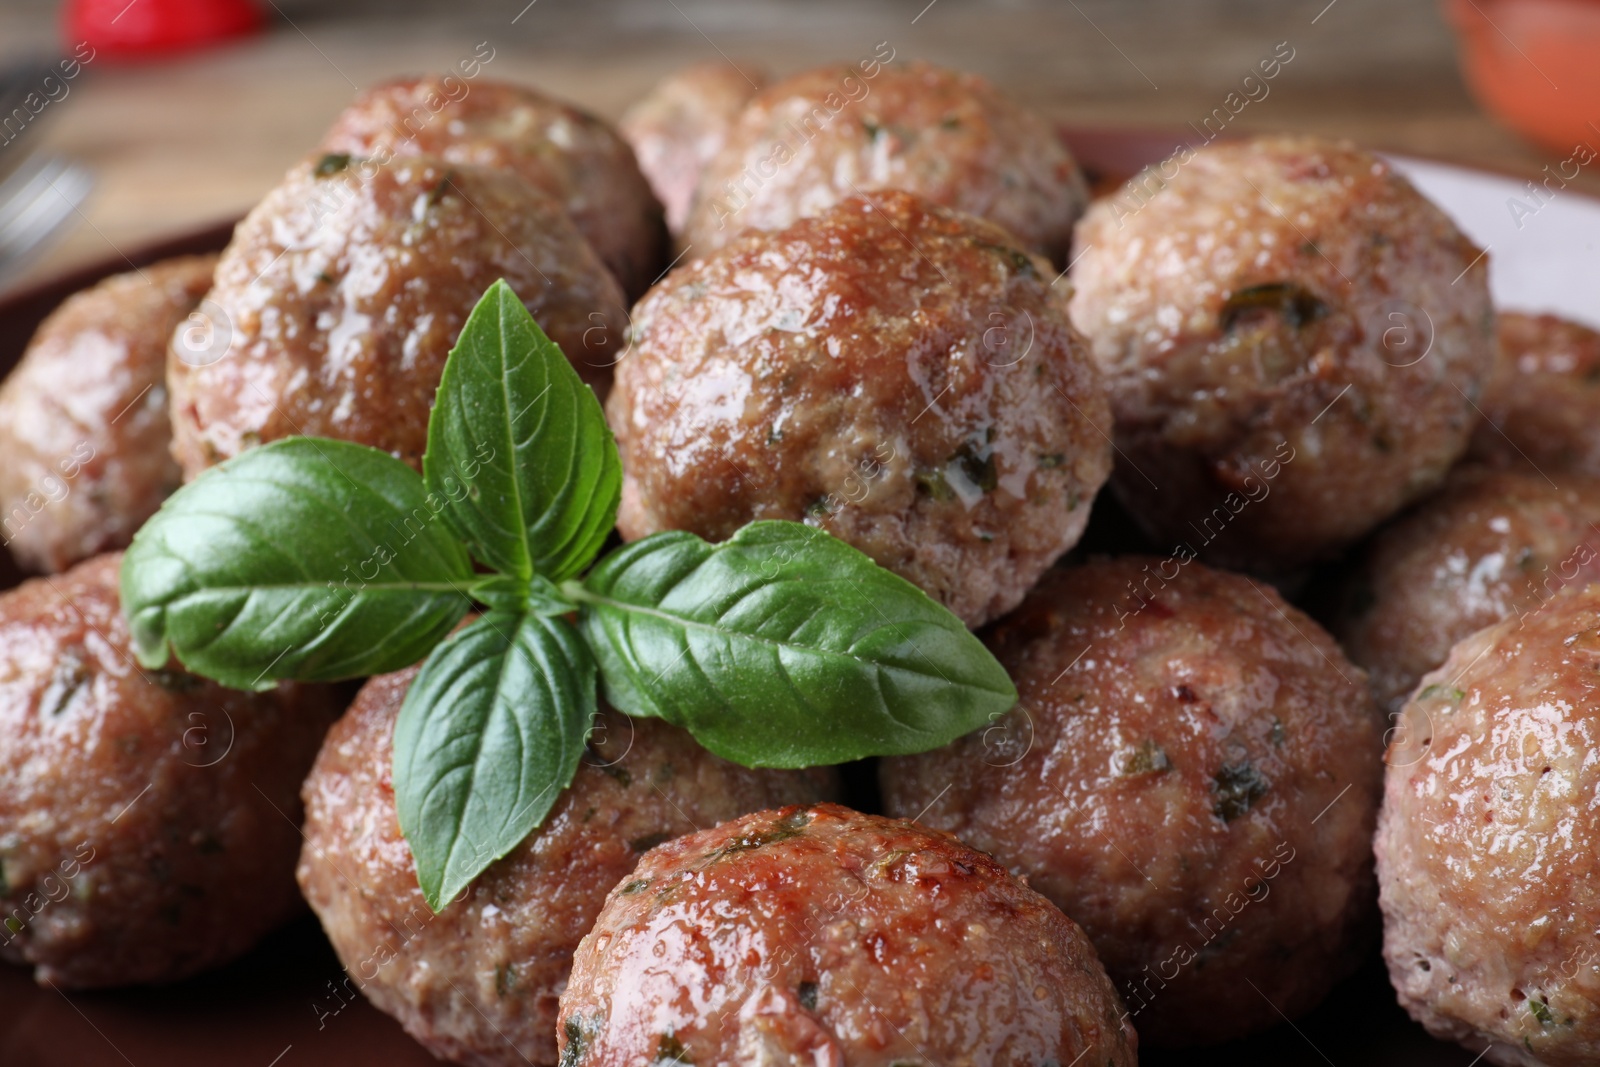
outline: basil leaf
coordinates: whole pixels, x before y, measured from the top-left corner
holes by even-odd
[[[493,610],[517,614],[527,610],[544,616],[558,616],[576,612],[577,606],[569,601],[559,587],[544,577],[536,575],[529,581],[502,575],[492,575],[475,580],[467,591],[471,597]]]
[[[470,315],[446,364],[430,421],[423,469],[429,489],[447,501],[446,516],[477,559],[500,572],[525,579],[539,573],[558,581],[578,574],[595,557],[614,525],[621,485],[620,458],[597,399],[502,279],[488,290]]]
[[[416,662],[452,629],[471,606],[461,590],[473,576],[471,562],[412,469],[385,453],[349,442],[297,436],[252,449],[210,470],[174,494],[136,535],[121,564],[121,597],[137,656],[145,668],[160,668],[173,652],[189,670],[238,689],[266,689],[280,679],[324,681],[392,671]]]
[[[435,911],[540,825],[576,772],[596,710],[595,665],[576,630],[562,619],[491,611],[447,639],[427,660],[407,691],[394,731],[393,779],[400,826],[414,856],[420,886]]]
[[[582,607],[581,624],[598,661],[608,701],[629,714],[659,717],[690,730],[699,742],[717,755],[748,766],[794,768],[933,749],[981,726],[1016,703],[1017,692],[1003,668],[957,618],[912,585],[826,533],[793,522],[756,522],[715,547],[683,531],[652,535],[612,553],[583,581],[562,587]]]

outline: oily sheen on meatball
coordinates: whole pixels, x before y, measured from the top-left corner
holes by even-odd
[[[883,761],[881,775],[887,810],[945,831],[997,857],[1082,925],[1107,968],[1143,1041],[1162,1046],[1209,1044],[1244,1036],[1311,1009],[1356,963],[1371,910],[1371,840],[1380,780],[1381,726],[1362,675],[1319,627],[1264,585],[1190,561],[1129,557],[1097,560],[1055,572],[989,634],[989,644],[1020,690],[1019,706],[989,726],[938,751]]]
[[[666,239],[661,210],[627,143],[604,120],[526,86],[490,79],[463,80],[452,75],[399,78],[366,90],[341,113],[322,140],[323,151],[361,157],[430,157],[514,172],[558,202],[631,299],[642,294],[663,264]]]
[[[1505,620],[1465,638],[1408,702],[1387,754],[1385,794],[1376,842],[1385,959],[1401,1004],[1434,1035],[1484,1053],[1485,1061],[1505,1067],[1585,1067],[1600,1060],[1600,774],[1600,704],[1594,699],[1600,668],[1600,585],[1568,586],[1533,616]]]
[[[1170,181],[1143,176],[1095,205],[1077,229],[1072,314],[1109,382],[1120,457],[1112,483],[1131,512],[1163,543],[1182,542],[1222,565],[1280,573],[1334,555],[1406,505],[1435,488],[1466,447],[1478,416],[1473,404],[1492,361],[1493,320],[1484,255],[1386,161],[1344,143],[1305,138],[1269,137],[1210,145],[1184,157]]]
[[[698,262],[677,269],[635,308],[630,348],[621,361],[606,412],[622,453],[625,477],[618,525],[629,540],[665,529],[685,529],[719,541],[756,518],[803,521],[828,531],[919,586],[973,626],[1013,608],[1041,573],[1078,540],[1110,464],[1109,426],[1102,387],[1065,312],[1049,267],[997,227],[903,192],[842,202],[776,233],[752,233]]]
[[[1527,468],[1499,470],[1465,464],[1452,472],[1444,487],[1373,538],[1345,587],[1345,603],[1335,629],[1350,657],[1369,671],[1374,693],[1384,711],[1397,714],[1424,674],[1441,664],[1457,641],[1508,616],[1525,616],[1540,609],[1562,587],[1600,579],[1600,483],[1556,472],[1544,476]]]
[[[298,788],[337,709],[326,687],[284,685],[263,694],[230,690],[178,670],[142,671],[133,659],[117,593],[121,554],[98,556],[56,577],[29,581],[0,598],[0,958],[32,967],[38,981],[71,989],[174,981],[232,960],[302,907],[292,876],[300,844]]]
[[[985,78],[923,63],[891,64],[894,48],[885,43],[855,65],[831,65],[794,75],[763,90],[747,104],[721,150],[704,170],[681,242],[689,253],[701,257],[735,239],[744,229],[779,230],[845,200],[881,190],[900,189],[993,222],[1015,235],[1023,247],[1064,266],[1074,223],[1083,212],[1088,197],[1081,170],[1050,124],[1010,99]]]
[[[101,552],[126,547],[135,531],[181,482],[181,472],[170,454],[171,434],[165,374],[168,339],[210,289],[216,256],[196,256],[168,260],[110,278],[69,298],[40,325],[22,359],[0,390],[0,539],[20,562],[34,571],[59,571]]]
[[[1137,1042],[1092,948],[1074,923],[987,856],[920,826],[825,805],[756,813],[654,848],[613,892],[576,956],[571,980],[561,999],[561,1045],[565,1067],[627,1067],[647,1063],[742,1064],[827,1064],[850,1067],[929,1062],[954,1067],[1037,1067],[1042,1064],[1133,1065]]]
[[[1567,470],[1593,477],[1600,476],[1600,333],[1586,326],[1548,314],[1538,315],[1501,311],[1497,317],[1497,342],[1494,368],[1483,390],[1483,417],[1472,437],[1470,455],[1491,463],[1552,471]]]
[[[391,774],[393,722],[417,668],[372,679],[330,734],[305,785],[306,841],[298,872],[301,887],[345,967],[348,984],[396,1019],[436,1057],[479,1067],[555,1067],[556,1006],[577,946],[600,912],[607,891],[632,869],[640,854],[667,839],[762,807],[826,798],[833,789],[833,772],[748,770],[712,757],[686,734],[657,720],[633,719],[605,709],[596,721],[587,759],[542,826],[435,916],[419,890],[413,858],[397,823]]]
[[[365,443],[420,467],[430,410],[448,354],[473,307],[494,281],[504,278],[589,384],[604,389],[626,319],[621,291],[559,205],[513,173],[422,158],[378,162],[330,153],[299,164],[241,223],[217,267],[210,338],[174,338],[168,364],[175,453],[187,478],[256,444],[302,433]]]

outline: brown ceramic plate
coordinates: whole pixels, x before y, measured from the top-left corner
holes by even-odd
[[[247,957],[226,968],[174,986],[71,994],[34,985],[28,970],[0,964],[0,1067],[177,1067],[224,1064],[245,1067],[307,1067],[368,1064],[398,1067],[436,1063],[392,1021],[362,1000],[342,1001],[334,992],[343,976],[340,964],[310,915],[274,935]],[[1245,1063],[1282,1067],[1466,1067],[1475,1062],[1471,1053],[1432,1040],[1397,1007],[1374,942],[1366,965],[1316,1011],[1247,1042],[1182,1053],[1149,1052],[1140,1058],[1147,1067],[1237,1067]],[[209,226],[26,288],[0,300],[0,376],[10,371],[38,323],[67,295],[108,275],[174,255],[218,250],[227,243],[233,223]],[[1067,138],[1099,188],[1169,154],[1183,135],[1156,132],[1068,131]],[[20,576],[0,552],[0,589],[16,584]]]

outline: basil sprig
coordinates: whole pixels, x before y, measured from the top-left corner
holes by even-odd
[[[223,462],[174,494],[136,536],[122,563],[121,592],[136,655],[151,670],[170,661],[235,688],[265,689],[282,680],[328,681],[396,670],[423,660],[395,723],[393,773],[398,815],[428,904],[436,910],[541,824],[577,771],[597,709],[597,678],[609,702],[630,715],[661,718],[688,730],[709,750],[746,766],[794,768],[933,749],[983,725],[1015,704],[1016,691],[1003,669],[955,617],[913,586],[822,531],[791,522],[753,522],[720,546],[679,531],[649,536],[594,562],[612,528],[620,494],[620,459],[597,400],[503,281],[491,286],[466,323],[447,363],[430,422],[422,474],[365,445],[312,437],[282,439]]]

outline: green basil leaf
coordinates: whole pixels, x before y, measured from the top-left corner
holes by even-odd
[[[491,611],[447,639],[430,656],[407,691],[394,731],[393,778],[399,823],[414,856],[420,887],[435,912],[540,825],[576,772],[596,710],[595,665],[576,630],[562,619]]]
[[[597,659],[609,702],[629,714],[659,717],[690,730],[699,742],[717,755],[748,766],[794,768],[933,749],[981,726],[1016,703],[1017,692],[1003,668],[955,616],[912,585],[827,533],[793,522],[756,522],[715,547],[683,531],[652,535],[608,555],[584,581],[562,587],[582,607],[581,622]]]
[[[424,473],[429,489],[446,501],[446,516],[477,559],[502,573],[526,579],[538,573],[558,581],[580,573],[595,557],[614,525],[621,485],[620,458],[598,401],[503,279],[487,291],[468,319],[447,362],[430,420]]]
[[[467,591],[471,597],[493,610],[518,614],[525,611],[547,616],[558,616],[576,612],[577,606],[568,600],[559,587],[544,577],[535,575],[530,581],[503,575],[490,575],[474,581]]]
[[[413,470],[386,453],[348,442],[297,436],[252,449],[208,471],[173,495],[136,535],[121,564],[121,597],[137,656],[148,669],[161,667],[173,652],[189,670],[238,689],[265,689],[281,679],[326,681],[392,671],[416,662],[449,633],[471,606],[462,591],[473,576],[471,561]]]

